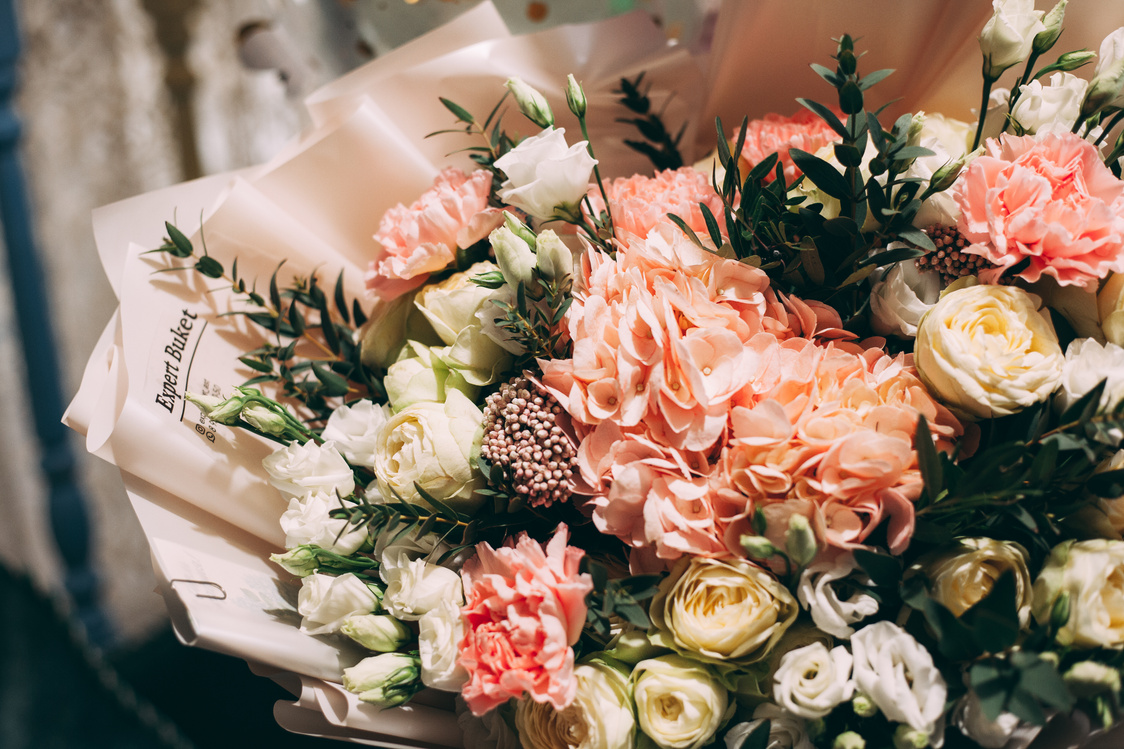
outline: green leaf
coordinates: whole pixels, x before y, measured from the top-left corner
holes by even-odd
[[[850,137],[846,127],[830,108],[812,100],[801,98],[797,98],[797,102],[813,112],[823,119],[828,126],[843,138]]]
[[[294,303],[289,306],[288,313],[288,321],[294,332],[295,338],[303,335],[306,327],[304,318],[297,305]]]
[[[862,77],[858,84],[860,89],[864,91],[883,80],[896,71],[893,69],[881,69],[870,73]]]
[[[963,614],[960,619],[971,632],[976,643],[983,652],[998,653],[1004,651],[1016,642],[1020,629],[1018,614],[1018,607],[1016,583],[1013,571],[1007,570],[1000,576],[987,596]]]
[[[334,397],[346,395],[349,391],[349,385],[346,379],[324,367],[317,362],[313,362],[311,367],[315,376],[325,387],[327,395]]]
[[[752,168],[746,178],[746,183],[755,183],[763,179],[771,172],[778,161],[778,154],[775,152],[770,154]]]
[[[900,562],[892,556],[864,549],[858,548],[853,550],[854,560],[877,587],[896,587],[901,580],[902,572],[902,567]]]
[[[676,214],[669,213],[667,214],[668,218],[680,228],[697,247],[704,248],[703,244],[697,235],[691,227],[687,225],[685,221]]]
[[[1063,425],[1077,422],[1085,422],[1092,418],[1098,409],[1101,398],[1107,383],[1107,377],[1063,411],[1060,421]]]
[[[698,205],[702,213],[708,229],[712,241],[716,247],[721,247],[723,243],[721,232],[717,221],[710,209],[705,203],[700,202]]]
[[[273,373],[273,367],[271,363],[265,362],[248,357],[239,357],[239,361],[254,371],[265,373]]]
[[[906,227],[898,230],[898,237],[901,239],[911,243],[920,248],[931,252],[937,250],[931,239],[924,231],[913,227]]]
[[[861,261],[858,265],[860,267],[871,265],[878,267],[885,266],[912,259],[924,256],[925,252],[916,248],[910,247],[900,247],[895,249],[882,252],[871,256]]]
[[[452,509],[450,506],[438,499],[428,492],[415,481],[414,488],[422,499],[445,518],[452,520],[466,521],[468,517]]]
[[[919,469],[921,474],[925,491],[930,501],[936,500],[944,486],[944,479],[942,465],[937,451],[925,415],[920,415],[915,429],[914,440],[914,445],[917,452]]]
[[[842,143],[836,143],[833,148],[836,159],[845,167],[858,167],[862,164],[863,153],[855,146]]]
[[[839,89],[839,99],[840,109],[845,113],[851,115],[855,114],[863,110],[863,97],[862,90],[856,82],[848,80]]]
[[[334,303],[341,317],[345,323],[350,323],[349,309],[344,291],[344,272],[342,269],[338,276],[334,292]]]
[[[738,744],[731,749],[768,749],[771,726],[771,720],[765,719],[746,734]]]
[[[906,146],[896,150],[892,153],[893,159],[901,161],[908,160],[935,155],[935,152],[927,148],[919,146]]]
[[[185,235],[177,228],[169,222],[165,222],[165,225],[171,245],[167,251],[177,258],[184,258],[192,256],[194,252],[193,246],[189,238]]]
[[[470,125],[475,123],[473,116],[464,108],[452,101],[443,97],[439,97],[440,102],[460,121]]]
[[[281,299],[278,286],[277,279],[278,272],[285,261],[283,260],[275,270],[271,276],[269,287],[269,294],[271,305],[274,310],[280,311],[281,307]]]
[[[728,165],[732,157],[728,145],[720,117],[716,117],[717,143],[717,153],[719,161],[723,168],[729,171]]]
[[[205,256],[200,258],[195,264],[194,268],[203,275],[213,279],[217,279],[222,277],[224,270],[222,264],[217,261],[213,258],[209,256]]]
[[[841,78],[836,72],[816,63],[812,63],[810,66],[818,75],[834,87],[838,87]]]
[[[839,200],[851,200],[851,189],[845,178],[828,162],[802,150],[793,148],[789,153],[797,167],[823,192]]]

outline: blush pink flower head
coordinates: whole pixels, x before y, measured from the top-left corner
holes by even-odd
[[[983,281],[992,282],[1008,268],[1028,258],[1030,264],[1017,276],[1033,283],[1043,275],[1053,276],[1059,284],[1089,286],[1110,273],[1124,271],[1124,185],[1101,161],[1096,149],[1078,136],[1066,133],[1036,137],[1003,135],[997,140],[988,140],[986,154],[974,160],[953,189],[955,200],[963,212],[957,229],[971,244],[963,251],[984,257],[998,268],[980,274]]]
[[[841,139],[819,116],[807,110],[802,110],[790,117],[770,113],[763,118],[750,121],[741,153],[742,175],[773,152],[777,152],[785,174],[786,182],[790,184],[802,174],[793,161],[789,152],[792,147],[811,153],[830,143]],[[772,180],[771,174],[767,179]]]
[[[464,609],[465,635],[460,645],[460,661],[470,676],[462,691],[464,699],[473,713],[480,716],[512,698],[526,694],[538,702],[548,702],[560,711],[571,703],[576,693],[573,644],[577,642],[586,618],[585,596],[592,588],[591,576],[578,572],[583,550],[567,545],[568,531],[563,524],[545,548],[524,533],[497,550],[486,543],[477,544],[475,557],[466,562],[462,571],[466,601]]]
[[[627,242],[631,236],[644,240],[655,226],[669,221],[667,214],[672,213],[680,217],[700,236],[706,236],[707,228],[699,203],[704,203],[716,217],[723,215],[723,205],[721,199],[710,184],[709,177],[689,166],[674,170],[664,170],[651,177],[637,174],[627,178],[618,178],[606,186],[607,193],[618,238]],[[604,207],[597,190],[590,190],[590,197],[596,209]]]
[[[457,247],[466,248],[483,239],[503,221],[501,210],[487,206],[493,177],[489,171],[479,170],[467,175],[454,167],[440,173],[431,188],[424,193],[409,207],[399,204],[386,212],[374,237],[382,245],[383,253],[379,259],[371,262],[366,278],[366,287],[371,294],[385,300],[393,299],[422,285],[431,273],[441,271],[454,260]]]

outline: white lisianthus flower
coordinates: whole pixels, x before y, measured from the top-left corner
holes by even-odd
[[[389,502],[399,500],[419,504],[424,503],[415,488],[415,483],[432,496],[448,504],[457,511],[473,512],[483,499],[475,491],[483,486],[483,478],[471,463],[472,455],[479,450],[479,442],[482,436],[483,413],[475,404],[457,390],[448,391],[445,403],[416,403],[404,409],[390,419],[379,433],[375,457],[375,470],[384,499]]]
[[[285,547],[291,549],[303,545],[314,545],[337,554],[348,555],[358,550],[368,538],[367,529],[348,530],[348,520],[329,517],[329,512],[343,506],[338,496],[316,493],[301,498],[291,497],[287,510],[280,518],[280,526],[286,534]]]
[[[1005,70],[1023,61],[1029,56],[1035,36],[1047,28],[1041,19],[1045,13],[1034,9],[1034,0],[993,0],[993,15],[982,29],[979,40],[984,59],[984,76],[995,80]]]
[[[748,663],[765,658],[799,614],[796,599],[767,571],[744,560],[722,560],[699,557],[684,557],[677,562],[670,575],[661,582],[650,606],[650,616],[657,631],[648,634],[653,643],[717,663]]]
[[[397,618],[408,621],[415,621],[447,601],[460,606],[464,601],[463,587],[460,576],[450,569],[429,563],[422,559],[411,559],[404,551],[395,559],[389,559],[379,569],[380,576],[387,585],[383,600],[384,607]]]
[[[1068,72],[1054,72],[1045,85],[1038,79],[1020,87],[1020,95],[1011,113],[1013,118],[1026,134],[1035,134],[1054,132],[1069,132],[1080,113],[1082,104],[1089,82]]]
[[[1103,75],[1111,76],[1124,56],[1124,27],[1120,27],[1104,38],[1098,52],[1097,61],[1092,78],[1095,80]],[[1124,107],[1124,89],[1106,105],[1112,107]]]
[[[1102,647],[1124,649],[1124,541],[1094,539],[1078,542],[1068,541],[1054,548],[1034,585],[1033,616],[1041,624],[1048,622],[1058,597],[1064,593],[1068,595],[1069,619],[1057,634],[1057,641],[1063,645],[1084,648]]]
[[[932,597],[958,617],[987,596],[1003,573],[1012,572],[1016,586],[1016,600],[1020,624],[1025,628],[1029,623],[1032,594],[1027,551],[1017,543],[1001,541],[985,537],[959,539],[952,548],[927,555],[918,562],[930,580]]]
[[[883,335],[892,335],[908,339],[914,338],[921,319],[939,299],[942,281],[938,273],[920,271],[914,261],[908,260],[894,264],[885,276],[873,284],[870,297],[871,324],[876,333]],[[891,243],[886,249],[891,249],[902,243]]]
[[[848,553],[839,555],[833,559],[815,562],[803,571],[797,590],[797,596],[803,608],[809,611],[816,626],[824,632],[838,638],[849,638],[855,631],[851,625],[877,613],[879,604],[875,598],[867,594],[855,591],[847,600],[840,600],[834,584],[850,575],[857,569],[852,555]]]
[[[933,113],[920,113],[915,116],[922,119],[922,125],[918,145],[933,151],[933,155],[916,158],[904,176],[923,180],[926,185],[940,168],[959,159],[964,158],[974,133],[972,126],[968,123]],[[955,225],[962,213],[948,189],[933,195],[924,201],[913,221],[913,225],[920,228],[926,228],[934,224],[945,226]]]
[[[820,641],[810,645],[792,650],[784,654],[779,667],[773,676],[773,696],[778,704],[792,714],[807,719],[818,719],[826,716],[838,705],[851,699],[854,689],[851,674],[853,658],[844,646],[838,646],[830,650]]]
[[[319,445],[310,440],[302,445],[294,443],[280,449],[263,459],[263,466],[269,474],[271,484],[286,495],[300,497],[310,493],[337,494],[342,497],[353,494],[355,487],[353,471],[331,441]]]
[[[1114,343],[1100,344],[1092,339],[1074,339],[1067,348],[1061,378],[1061,396],[1058,400],[1059,407],[1063,410],[1086,394],[1102,381],[1107,381],[1099,403],[1100,410],[1112,409],[1124,399],[1124,348]]]
[[[994,722],[986,718],[978,697],[974,692],[970,691],[957,702],[952,714],[952,721],[966,737],[984,749],[1025,749],[1036,737],[1043,727],[1024,723],[1016,716],[1008,712],[1002,712]]]
[[[500,270],[492,262],[480,262],[437,283],[425,286],[415,297],[415,304],[448,348],[444,361],[450,368],[459,370],[470,384],[480,386],[491,384],[512,361],[505,350],[489,335],[478,313],[496,314],[500,311],[493,301],[510,299],[511,290],[506,287],[491,289],[475,284],[471,279],[475,276]]]
[[[643,733],[664,749],[699,749],[709,742],[732,708],[727,690],[707,668],[696,662],[675,654],[642,661],[635,666],[632,675],[638,722]]]
[[[1056,388],[1061,378],[1064,358],[1051,322],[1039,309],[1040,299],[1016,287],[987,285],[958,287],[954,284],[920,322],[915,343],[915,364],[922,380],[933,394],[960,417],[975,420],[1009,415],[1048,398]]]
[[[901,627],[889,621],[880,621],[860,629],[851,639],[854,660],[853,669],[855,687],[870,698],[889,720],[909,725],[913,729],[930,734],[935,730],[944,710],[947,687],[929,652]]]
[[[736,749],[747,735],[765,720],[770,721],[767,749],[813,749],[813,745],[808,735],[804,720],[787,712],[777,705],[770,703],[759,704],[753,714],[754,720],[737,724],[729,729],[723,739],[727,749]]]
[[[504,172],[508,179],[501,185],[499,196],[504,202],[537,218],[546,220],[554,217],[561,207],[563,212],[574,212],[587,191],[592,171],[597,162],[588,154],[586,141],[568,147],[564,129],[546,129],[537,135],[526,138],[505,155],[496,160],[495,166]]]
[[[331,414],[321,436],[326,441],[333,441],[338,451],[353,465],[372,468],[378,432],[386,421],[389,415],[387,408],[365,399],[338,408]]]
[[[391,565],[396,563],[400,554],[404,553],[410,559],[419,559],[424,557],[439,556],[449,549],[448,545],[440,541],[440,535],[430,533],[419,537],[415,529],[394,539],[392,534],[383,534],[375,539],[374,555],[379,559],[381,565]],[[451,568],[451,563],[447,562],[441,565]]]
[[[421,679],[426,686],[444,691],[458,692],[468,679],[467,671],[458,663],[459,646],[464,636],[464,624],[460,606],[453,600],[442,600],[437,606],[426,613],[419,619],[418,649],[421,662]]]
[[[576,665],[574,672],[577,687],[575,699],[565,710],[559,711],[548,703],[539,703],[525,696],[516,706],[515,721],[519,734],[527,749],[633,749],[636,726],[627,676],[602,663]]]
[[[371,613],[378,606],[378,598],[360,578],[350,573],[337,576],[316,573],[302,578],[302,586],[298,596],[298,611],[303,617],[300,628],[302,632],[312,635],[335,633],[349,616]]]

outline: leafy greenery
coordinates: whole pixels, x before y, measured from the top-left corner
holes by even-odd
[[[623,140],[628,147],[646,156],[657,170],[678,169],[684,165],[678,146],[685,132],[687,123],[683,124],[674,136],[668,132],[659,113],[653,112],[647,90],[641,90],[645,73],[641,73],[633,80],[621,78],[620,87],[613,92],[620,96],[619,102],[636,116],[625,118],[618,118],[616,121],[634,125],[644,140]]]
[[[516,287],[514,304],[499,300],[493,301],[504,314],[496,323],[514,341],[522,346],[524,350],[518,357],[513,367],[517,372],[534,363],[536,359],[568,358],[570,349],[570,343],[563,324],[565,314],[572,302],[570,276],[560,280],[545,279],[536,267],[530,285],[539,299],[529,299],[528,286],[520,282]]]
[[[651,624],[644,602],[656,594],[661,576],[653,574],[632,576],[620,578],[610,578],[608,567],[586,555],[582,559],[582,571],[590,574],[593,582],[593,589],[586,599],[587,611],[587,627],[605,641],[609,640],[612,618],[616,617],[640,629],[648,629]]]

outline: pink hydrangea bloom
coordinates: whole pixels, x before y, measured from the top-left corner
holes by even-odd
[[[807,110],[802,110],[790,117],[770,113],[763,118],[750,121],[741,153],[741,166],[743,175],[751,168],[772,153],[777,152],[784,171],[786,182],[790,184],[803,173],[795,165],[789,153],[792,147],[812,154],[829,143],[840,140],[840,136],[834,131],[818,116]]]
[[[502,223],[502,211],[487,206],[493,177],[489,171],[479,170],[467,175],[454,167],[440,173],[431,188],[423,194],[409,207],[399,204],[386,212],[374,237],[382,245],[383,252],[380,258],[371,262],[366,278],[366,287],[372,295],[388,301],[422,285],[431,273],[441,271],[454,260],[457,247],[466,248],[486,237],[491,231]]]
[[[1033,283],[1043,275],[1053,276],[1059,284],[1091,286],[1110,272],[1124,272],[1124,182],[1116,178],[1102,162],[1094,146],[1074,134],[1066,133],[1038,137],[1006,135],[987,141],[986,154],[973,161],[952,190],[962,213],[957,229],[972,244],[963,251],[982,256],[998,267],[981,274],[981,279],[993,283],[1004,270],[1028,258],[1031,263],[1018,276]]]
[[[676,170],[664,170],[651,177],[638,174],[627,178],[619,178],[606,185],[606,191],[612,210],[615,229],[619,240],[627,243],[633,237],[644,239],[654,226],[669,221],[666,214],[673,213],[680,217],[700,236],[707,236],[707,227],[699,203],[704,203],[717,218],[723,215],[723,202],[711,185],[709,177],[687,166]],[[589,194],[596,211],[604,207],[599,191],[595,188]]]
[[[585,595],[593,588],[590,575],[578,573],[583,550],[567,545],[568,531],[563,524],[545,548],[524,533],[497,550],[486,543],[477,544],[475,557],[466,562],[462,571],[466,600],[464,609],[465,636],[460,645],[460,662],[470,675],[463,689],[464,699],[474,714],[481,715],[511,699],[526,694],[538,702],[548,702],[560,711],[571,703],[576,693],[573,644],[577,642],[586,619]]]

